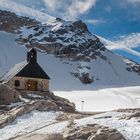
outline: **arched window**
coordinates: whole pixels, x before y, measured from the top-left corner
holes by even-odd
[[[19,80],[15,80],[15,87],[19,87],[20,85],[20,81]]]

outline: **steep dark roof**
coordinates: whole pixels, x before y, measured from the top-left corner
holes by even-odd
[[[46,79],[50,79],[48,75],[46,73],[40,66],[38,63],[28,63],[22,70],[18,72],[15,76],[25,77],[36,78]]]
[[[20,63],[18,64],[17,64],[6,73],[0,80],[0,81],[4,82],[8,82],[10,80],[14,77],[17,76],[22,77],[37,78],[46,79],[50,79],[48,75],[46,73],[40,66],[38,63],[32,63],[25,61]]]

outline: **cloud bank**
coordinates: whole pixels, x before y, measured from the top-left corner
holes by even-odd
[[[67,19],[75,19],[79,17],[81,15],[87,13],[94,5],[95,7],[96,1],[97,0],[42,0],[45,5],[48,12],[53,15],[57,17],[61,17]]]

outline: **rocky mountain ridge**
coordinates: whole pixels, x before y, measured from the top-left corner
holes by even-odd
[[[49,24],[43,24],[45,25],[40,24],[35,26],[26,27],[21,28],[21,32],[22,32],[19,36],[16,41],[21,45],[25,45],[26,47],[30,47],[30,46],[45,50],[47,53],[56,55],[56,56],[76,59],[79,60],[87,60],[96,58],[96,56],[100,56],[100,57],[105,59],[105,55],[104,57],[101,52],[105,50],[104,46],[103,45],[97,37],[89,32],[87,26],[81,21],[63,21],[62,19],[56,18],[56,21]],[[29,35],[27,32],[29,32],[30,31]]]

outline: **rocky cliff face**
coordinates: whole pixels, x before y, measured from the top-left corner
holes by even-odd
[[[89,32],[87,27],[86,24],[79,20],[80,21],[64,21],[61,19],[56,18],[56,20],[51,23],[47,24],[38,24],[33,26],[25,27],[21,28],[21,32],[22,32],[16,40],[17,42],[18,43],[22,45],[26,45],[26,47],[36,47],[45,51],[50,54],[54,54],[55,56],[62,57],[71,58],[74,60],[87,60],[96,58],[98,56],[104,59],[106,59],[106,58],[102,53],[105,49],[103,45],[97,37]]]
[[[14,13],[9,12],[0,10],[0,29],[1,31],[5,31],[11,33],[19,34],[19,35],[16,40],[18,44],[23,45],[27,47],[36,47],[40,49],[45,50],[47,53],[62,57],[67,57],[75,59],[86,60],[96,58],[96,56],[99,56],[105,59],[105,55],[104,57],[101,52],[105,50],[104,46],[103,45],[97,37],[89,32],[87,27],[85,23],[84,24],[81,20],[75,21],[65,21],[59,18],[56,18],[56,20],[49,23],[44,24],[40,23],[35,20],[25,17],[18,16]]]

